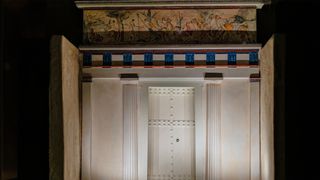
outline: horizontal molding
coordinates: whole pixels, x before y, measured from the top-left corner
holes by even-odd
[[[134,2],[126,1],[106,1],[108,0],[100,1],[96,1],[92,0],[94,1],[75,1],[77,7],[81,9],[86,9],[109,8],[140,8],[138,9],[147,8],[177,8],[181,7],[184,8],[188,7],[193,8],[217,8],[221,7],[230,8],[237,8],[241,7],[248,8],[252,8],[261,9],[265,3],[261,2],[255,2],[245,1],[241,2],[209,1],[205,2],[201,1],[196,2],[184,1],[186,2],[180,1],[161,1],[157,0],[143,1],[132,1]]]
[[[103,66],[118,67],[125,66],[134,67],[145,66],[149,67],[158,66],[171,66],[175,67],[182,66],[193,66],[216,65],[258,65],[258,57],[259,49],[252,49],[232,50],[228,50],[213,50],[191,51],[186,50],[180,51],[169,51],[155,52],[147,51],[143,52],[135,51],[122,51],[114,52],[110,51],[100,52],[95,52],[95,53],[84,51],[82,55],[83,66]]]
[[[148,126],[151,127],[173,127],[171,126],[182,127],[195,126],[195,120],[170,120],[154,119],[149,119],[148,122]]]
[[[217,51],[220,50],[224,51],[247,50],[257,49],[260,50],[262,45],[260,44],[240,44],[242,45],[236,44],[176,44],[172,45],[114,45],[110,46],[106,45],[82,45],[79,47],[80,51],[88,51],[92,52],[107,51],[157,51],[185,51],[194,50],[192,51],[198,50],[202,51],[215,50]]]
[[[215,65],[209,66],[174,66],[176,67],[170,66],[153,66],[149,67],[141,66],[132,67],[132,66],[127,67],[123,66],[115,67],[106,67],[102,66],[96,67],[88,67],[82,68],[82,72],[90,75],[94,78],[119,78],[119,74],[136,73],[139,75],[139,81],[149,81],[152,79],[159,81],[164,80],[170,80],[167,78],[171,78],[175,79],[179,78],[179,82],[182,79],[188,79],[192,80],[196,78],[200,78],[204,81],[204,73],[222,73],[224,78],[249,78],[250,74],[259,73],[259,66],[257,65]]]

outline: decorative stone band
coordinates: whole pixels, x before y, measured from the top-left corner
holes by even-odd
[[[84,67],[98,66],[105,67],[191,67],[214,66],[224,65],[233,66],[255,66],[259,64],[258,55],[259,49],[251,49],[227,50],[215,50],[181,51],[163,51],[159,52],[155,51],[144,51],[132,52],[128,51],[118,52],[106,51],[102,52],[82,51],[83,63]]]
[[[76,6],[82,9],[92,9],[115,8],[147,8],[158,7],[165,8],[172,7],[170,8],[179,7],[207,7],[205,8],[212,7],[255,7],[261,9],[264,4],[270,4],[272,0],[191,0],[174,0],[170,1],[166,0],[149,0],[145,1],[141,0],[139,1],[117,0],[96,0],[92,1],[88,0],[75,0]]]

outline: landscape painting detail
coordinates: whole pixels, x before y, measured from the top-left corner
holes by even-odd
[[[175,9],[171,10],[165,9],[146,9],[144,10],[84,10],[84,43],[89,44],[131,44],[129,43],[143,44],[147,43],[152,44],[188,43],[256,43],[256,9]]]

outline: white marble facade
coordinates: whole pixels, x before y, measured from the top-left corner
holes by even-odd
[[[144,81],[122,81],[118,79],[99,78],[83,84],[83,130],[82,139],[83,143],[82,158],[82,179],[195,179],[225,180],[238,179],[260,179],[260,150],[259,81],[250,82],[250,78],[228,78],[221,81],[194,81],[176,82],[156,81],[152,82]]]

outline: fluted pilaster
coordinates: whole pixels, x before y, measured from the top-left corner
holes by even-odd
[[[138,88],[137,84],[124,84],[123,87],[123,127],[124,125],[123,132],[123,174],[123,180],[138,180],[138,152],[137,146],[138,148],[137,133],[137,123],[138,117],[137,119],[138,93]]]
[[[215,84],[211,83],[213,84],[207,84],[207,179],[210,180],[220,180],[221,178],[221,85],[219,84]]]

